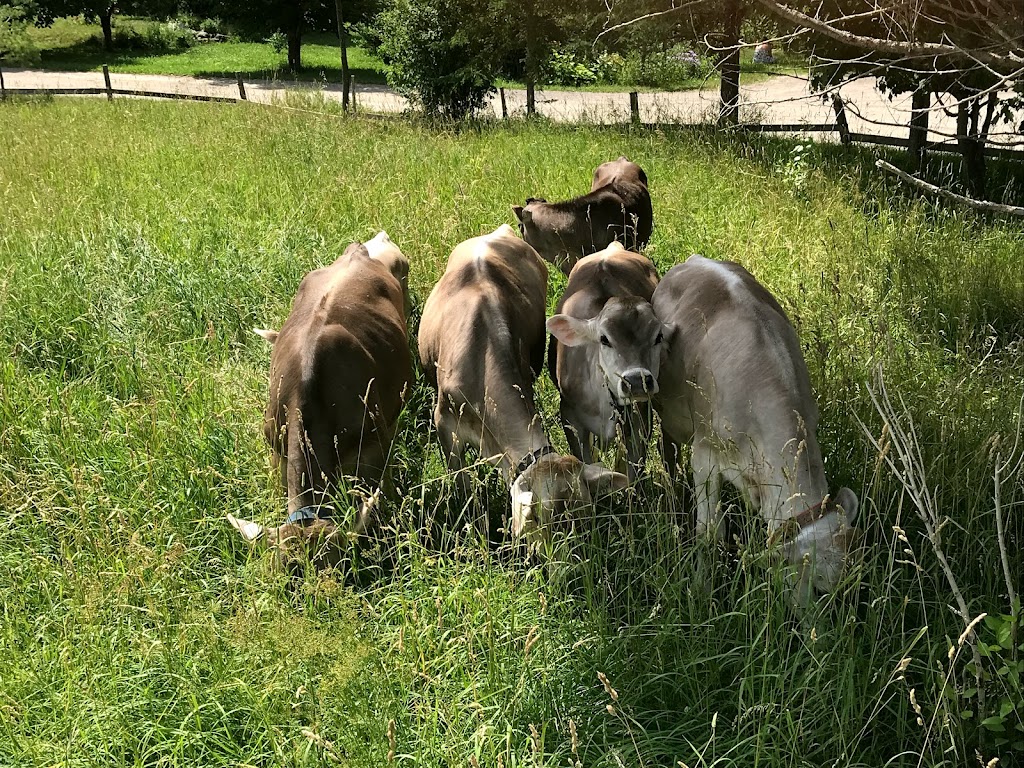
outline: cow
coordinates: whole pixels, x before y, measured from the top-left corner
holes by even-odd
[[[658,376],[665,333],[650,303],[658,281],[657,271],[649,259],[613,242],[600,252],[581,259],[573,269],[555,313],[545,324],[552,335],[548,369],[560,392],[560,414],[572,453],[586,463],[592,460],[592,436],[605,448],[621,429],[627,448],[627,473],[632,482],[639,474],[651,432],[652,416],[650,400],[658,391]]]
[[[665,436],[675,444],[691,444],[697,535],[722,539],[720,492],[722,479],[736,487],[767,522],[772,542],[781,542],[782,552],[791,564],[801,565],[797,594],[803,602],[811,595],[811,585],[820,592],[832,591],[840,578],[856,532],[850,527],[858,510],[857,496],[845,486],[830,497],[816,432],[818,413],[797,334],[777,300],[741,265],[694,256],[668,271],[653,294],[655,315],[668,327],[666,355],[659,378],[660,390],[655,400]]]
[[[617,160],[604,163],[595,170],[591,190],[588,194],[564,202],[549,203],[542,198],[528,198],[525,206],[513,206],[524,239],[534,247],[546,261],[558,266],[567,276],[580,258],[605,248],[613,241],[619,241],[632,251],[646,247],[653,229],[653,212],[646,173],[637,165],[621,155]]]
[[[281,526],[268,528],[228,515],[229,522],[250,542],[265,537],[285,567],[295,567],[307,553],[315,567],[339,564],[349,539],[367,536],[371,532],[400,411],[413,374],[406,327],[408,260],[383,231],[366,244],[352,243],[332,265],[309,272],[300,284],[289,315],[280,331],[255,330],[272,344],[269,399],[264,418],[264,433],[287,494],[287,518]],[[352,526],[344,528],[333,519],[333,498],[343,491],[345,477],[354,477],[367,488]]]
[[[626,477],[601,466],[558,454],[548,440],[534,402],[534,382],[544,364],[547,267],[531,246],[518,237],[507,224],[490,233],[461,242],[451,253],[445,272],[424,305],[418,340],[420,359],[428,381],[438,391],[434,419],[444,459],[460,480],[464,493],[470,489],[463,469],[467,447],[475,449],[480,456],[501,469],[509,483],[512,513],[511,535],[535,545],[547,535],[551,522],[560,520],[567,507],[590,504],[595,495],[626,486]],[[491,523],[482,515],[476,522],[481,535],[489,539]]]

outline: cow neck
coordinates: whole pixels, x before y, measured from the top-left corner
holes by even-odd
[[[835,502],[827,494],[822,500],[784,521],[769,537],[769,543],[787,544],[797,538],[803,530],[810,527],[837,509]]]
[[[516,476],[521,475],[540,460],[544,456],[556,453],[555,449],[548,444],[540,447],[532,451],[520,460],[516,468]]]

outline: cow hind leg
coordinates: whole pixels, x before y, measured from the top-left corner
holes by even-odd
[[[721,485],[721,477],[714,451],[698,443],[693,446],[691,463],[693,472],[697,536],[723,542],[725,534],[720,503]]]

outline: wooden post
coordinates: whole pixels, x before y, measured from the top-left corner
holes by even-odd
[[[842,145],[850,145],[851,139],[848,120],[846,116],[844,103],[840,95],[837,93],[833,95],[833,106],[836,116],[836,126],[840,136],[840,141]]]
[[[912,113],[910,123],[908,151],[915,170],[920,170],[925,161],[927,137],[929,122],[929,112],[931,100],[931,95],[927,85],[923,83],[912,95]]]
[[[103,64],[102,69],[108,101],[112,101],[113,97],[113,92],[108,65]]]
[[[499,89],[501,108],[501,115],[503,120],[508,120],[508,112],[505,92],[503,87]]]
[[[638,93],[634,91],[629,93],[630,106],[631,122],[635,124],[640,124],[640,119]]]
[[[0,68],[0,101],[6,101],[6,92],[3,75],[2,68]]]
[[[239,92],[239,96],[241,100],[247,100],[247,97],[243,80],[242,73],[236,73],[237,83]]]
[[[535,83],[531,80],[526,83],[526,111],[528,116],[536,114],[535,87]]]
[[[350,75],[349,81],[351,90],[351,98],[350,100],[352,113],[356,114],[357,110],[356,93],[356,86],[355,88],[356,79],[354,75]]]

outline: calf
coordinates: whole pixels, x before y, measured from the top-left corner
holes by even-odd
[[[594,493],[624,486],[626,478],[601,466],[558,455],[547,439],[534,403],[534,381],[543,364],[547,268],[534,250],[505,224],[490,234],[462,242],[451,254],[445,272],[425,303],[419,334],[419,351],[425,374],[438,393],[434,419],[444,456],[451,470],[463,470],[466,447],[475,448],[482,457],[501,468],[510,484],[513,536],[543,536],[550,521],[558,519],[568,504],[589,504]],[[485,537],[489,533],[489,520],[480,519],[477,525]]]
[[[820,591],[830,591],[841,576],[848,549],[854,538],[850,527],[859,503],[851,489],[843,488],[831,499],[816,434],[818,414],[796,332],[774,297],[737,263],[713,261],[696,255],[669,270],[653,294],[655,314],[669,327],[667,356],[662,368],[656,401],[665,435],[676,443],[691,443],[698,533],[721,537],[719,497],[722,478],[740,490],[767,521],[772,538],[783,542],[785,555],[792,564],[809,563],[810,568],[802,568],[799,595],[808,596],[811,584]]]
[[[308,273],[298,288],[289,316],[279,331],[255,331],[273,344],[270,369],[270,396],[264,419],[264,432],[287,493],[288,519],[278,528],[268,528],[228,515],[230,523],[250,542],[265,535],[287,566],[307,547],[316,566],[338,563],[349,534],[363,535],[371,525],[399,415],[412,374],[406,327],[408,261],[383,232],[365,245],[354,243],[331,265]],[[340,486],[345,476],[354,476],[371,489],[350,529],[342,530],[331,518],[334,496],[344,489]]]
[[[653,212],[646,173],[622,155],[618,160],[604,163],[595,170],[591,193],[563,202],[550,204],[541,198],[529,198],[524,206],[513,206],[523,236],[546,260],[558,266],[568,275],[577,261],[584,256],[605,248],[615,240],[634,250],[646,247],[653,227]]]
[[[655,316],[650,301],[659,280],[654,265],[646,258],[626,250],[616,241],[599,253],[583,258],[574,267],[556,313],[546,324],[553,336],[548,366],[561,394],[560,412],[572,452],[584,462],[592,461],[592,436],[604,447],[622,430],[626,443],[630,481],[637,477],[651,431],[650,399],[658,390],[658,376],[664,336],[661,322]]]

